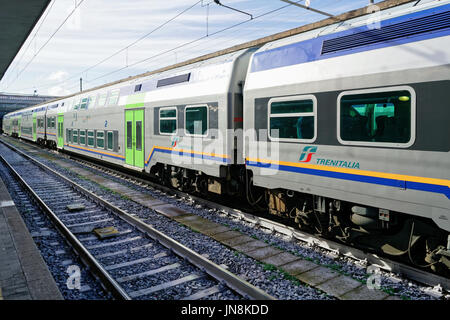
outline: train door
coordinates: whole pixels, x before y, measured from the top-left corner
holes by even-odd
[[[36,119],[36,115],[34,112],[33,114],[33,122],[32,129],[33,141],[36,141],[37,139],[37,130],[36,132],[37,128],[36,121],[37,121]]]
[[[62,115],[58,115],[57,120],[58,125],[57,126],[57,147],[62,148],[64,143],[64,136],[63,138],[64,130],[63,124],[64,122],[64,116]]]
[[[126,164],[135,167],[144,168],[144,109],[140,109],[136,110],[125,110],[125,144],[126,148],[125,155]]]
[[[21,115],[18,119],[18,137],[21,137]]]

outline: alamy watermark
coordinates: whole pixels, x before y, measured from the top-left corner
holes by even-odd
[[[66,285],[68,289],[72,290],[77,289],[75,290],[80,290],[81,288],[81,274],[80,267],[76,265],[70,265],[67,269],[66,271],[69,276],[66,282]]]

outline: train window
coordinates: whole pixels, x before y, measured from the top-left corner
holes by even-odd
[[[74,131],[73,129],[73,134],[72,138],[73,136],[73,141],[71,142],[78,144],[78,131],[76,128]]]
[[[161,108],[159,111],[159,133],[162,134],[172,134],[170,135],[176,134],[177,126],[177,109],[175,108]]]
[[[77,97],[74,101],[74,110],[78,110],[80,106],[80,99],[77,99]]]
[[[112,131],[108,131],[107,134],[107,149],[109,150],[113,150],[113,133]]]
[[[88,134],[88,136],[87,140],[88,146],[93,147],[94,145],[94,131],[90,130],[89,130],[87,134]]]
[[[132,121],[127,121],[126,135],[127,145],[127,149],[132,149]]]
[[[86,134],[85,130],[80,130],[79,133],[79,141],[80,145],[86,145]]]
[[[407,147],[413,144],[415,128],[415,95],[413,90],[408,87],[399,87],[388,89],[378,89],[343,93],[339,96],[338,103],[338,125],[339,141],[343,144],[374,145],[385,146]]]
[[[186,106],[185,111],[185,131],[187,135],[206,136],[208,127],[208,106]]]
[[[56,128],[56,124],[55,117],[51,117],[51,128]]]
[[[105,144],[104,143],[104,131],[97,131],[96,134],[96,145],[98,148],[102,148],[103,149]]]
[[[136,121],[136,150],[142,150],[142,121]]]
[[[98,106],[104,106],[106,101],[107,95],[107,93],[103,93],[105,94],[101,94],[98,101]]]
[[[88,100],[87,96],[86,98],[81,99],[80,110],[83,109],[87,109]]]
[[[71,143],[71,142],[72,138],[71,140],[72,134],[72,129],[66,129],[66,139],[67,143]]]
[[[315,97],[311,95],[300,96],[273,98],[269,100],[268,117],[269,136],[271,140],[276,141],[312,142],[315,140],[316,132],[316,111],[317,101]]]
[[[108,105],[116,105],[118,101],[119,95],[119,90],[114,90],[116,91],[112,91],[110,96],[108,100]]]

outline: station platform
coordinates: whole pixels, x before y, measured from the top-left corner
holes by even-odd
[[[3,181],[0,178],[0,300],[64,300],[47,266],[34,242]]]

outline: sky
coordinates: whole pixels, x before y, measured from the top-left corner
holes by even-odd
[[[83,78],[83,90],[87,89],[177,63],[239,44],[327,18],[326,16],[306,10],[279,0],[220,0],[222,4],[244,12],[244,13],[220,6],[211,0],[52,0],[0,82],[0,92],[33,94],[62,96],[77,92],[80,88],[80,78]],[[309,5],[313,8],[335,15],[368,5],[370,0],[309,0]],[[304,5],[306,0],[293,0]]]

